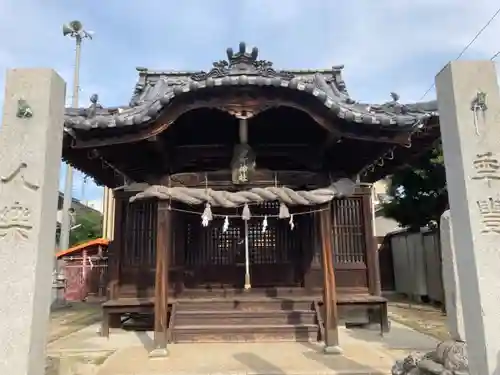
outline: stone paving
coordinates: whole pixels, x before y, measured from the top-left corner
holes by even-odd
[[[152,343],[152,333],[113,330],[109,340],[98,336],[100,310],[98,305],[78,303],[66,308],[55,310],[51,315],[51,332],[48,353],[51,370],[46,373],[50,375],[148,375],[243,374],[390,374],[390,368],[396,359],[400,359],[410,352],[423,352],[434,349],[436,342],[435,338],[446,339],[447,335],[444,316],[439,309],[428,305],[413,303],[397,299],[389,302],[389,315],[392,319],[391,332],[382,338],[377,330],[340,328],[340,338],[344,356],[326,356],[321,353],[321,346],[315,343],[178,344],[169,346],[170,355],[168,359],[150,360],[147,355]]]
[[[340,339],[344,354],[340,356],[326,356],[321,353],[321,345],[314,343],[257,343],[219,344],[178,344],[169,346],[170,354],[169,358],[152,360],[147,357],[152,344],[152,333],[114,330],[108,339],[97,336],[98,325],[93,325],[50,344],[48,348],[50,356],[101,355],[109,356],[101,367],[92,366],[92,375],[161,375],[229,374],[233,375],[246,374],[389,374],[394,361],[403,357],[409,352],[424,352],[434,349],[437,341],[396,322],[392,322],[391,332],[382,338],[377,330],[340,328]]]
[[[101,314],[100,305],[96,304],[77,302],[58,307],[51,311],[50,321],[49,325],[50,329],[48,341],[49,345],[54,342],[68,336],[85,328],[101,319]],[[48,354],[46,366],[46,375],[73,375],[67,368],[85,368],[84,374],[91,374],[86,370],[95,369],[113,352],[105,353],[94,353],[90,355],[76,353],[72,355],[67,355],[59,353],[53,354]],[[77,374],[83,372],[78,370]]]

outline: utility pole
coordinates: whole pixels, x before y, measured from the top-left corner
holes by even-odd
[[[85,175],[82,180],[81,197],[82,203],[86,206],[88,206],[88,200],[86,196],[86,188],[88,177]]]
[[[84,30],[81,22],[76,20],[64,25],[63,26],[63,35],[68,36],[75,39],[76,43],[73,85],[72,108],[78,108],[79,84],[79,79],[80,63],[82,42],[84,38],[92,39],[92,34]],[[66,164],[66,170],[64,194],[60,240],[59,248],[64,249],[69,248],[69,242],[71,226],[71,213],[70,213],[72,201],[73,179],[73,169],[70,164]]]

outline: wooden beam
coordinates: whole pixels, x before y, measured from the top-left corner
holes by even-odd
[[[321,159],[318,158],[318,146],[312,146],[305,144],[257,144],[251,145],[259,160],[270,158],[282,160],[290,160],[301,169],[320,169],[316,167],[321,165]],[[189,145],[175,146],[173,153],[176,157],[175,170],[182,169],[189,165],[198,165],[203,161],[211,160],[214,161],[226,159],[228,165],[233,155],[233,146],[216,144],[212,145]]]
[[[338,322],[336,287],[333,259],[332,230],[332,220],[331,203],[329,203],[324,210],[320,212],[320,230],[322,245],[322,261],[324,280],[323,296],[324,310],[324,315],[325,335],[324,340],[325,344],[324,351],[325,354],[341,354],[341,350],[339,347]]]
[[[305,186],[309,188],[325,187],[330,184],[329,176],[324,173],[302,171],[284,170],[274,171],[261,169],[257,169],[253,175],[251,183],[246,188],[254,187],[273,186],[276,184],[279,186],[298,187]],[[231,183],[231,170],[221,170],[219,171],[180,173],[171,175],[169,180],[168,176],[163,177],[159,182],[163,185],[175,187],[177,186],[188,187],[205,187],[205,177],[209,186],[214,189],[231,189],[236,187]]]
[[[169,282],[168,278],[169,260],[172,244],[172,236],[171,219],[172,213],[168,206],[168,202],[164,201],[159,201],[157,215],[157,236],[156,243],[157,245],[155,287],[154,328],[154,342],[155,346],[154,350],[150,353],[150,357],[164,357],[168,356],[167,343],[168,319],[168,298]]]

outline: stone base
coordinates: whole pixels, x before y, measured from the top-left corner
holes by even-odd
[[[327,346],[325,345],[323,349],[323,353],[325,354],[332,355],[339,355],[343,354],[343,350],[338,346]]]
[[[403,360],[396,362],[392,369],[391,375],[440,375],[444,374],[455,375],[466,375],[470,374],[468,364],[467,346],[464,342],[451,340],[440,343],[434,351],[427,353],[423,355],[419,354],[410,354]]]
[[[148,354],[149,358],[154,359],[166,358],[169,356],[169,352],[167,348],[155,348]]]

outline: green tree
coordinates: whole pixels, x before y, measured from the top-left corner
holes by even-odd
[[[102,237],[102,218],[101,214],[95,211],[84,211],[76,214],[75,221],[73,225],[75,227],[70,233],[70,247],[95,239]]]
[[[397,171],[391,177],[388,191],[389,201],[383,204],[383,208],[384,216],[391,218],[399,222],[402,227],[408,227],[411,231],[416,231],[432,222],[439,223],[440,216],[448,208],[448,196],[446,186],[446,180],[444,163],[441,144],[423,154],[409,165]]]

